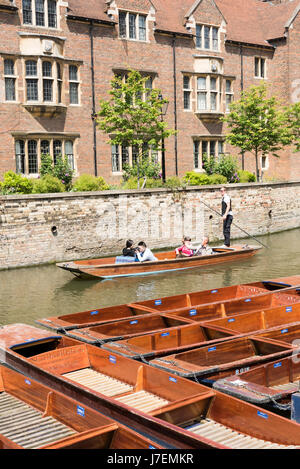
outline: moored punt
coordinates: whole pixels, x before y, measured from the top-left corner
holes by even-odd
[[[162,448],[155,443],[94,410],[84,406],[76,400],[69,398],[38,382],[4,366],[0,366],[0,449],[135,449]]]
[[[119,340],[146,334],[155,331],[167,331],[188,324],[194,323],[194,321],[188,319],[178,318],[162,314],[155,313],[147,316],[138,316],[133,319],[128,320],[116,321],[105,324],[96,325],[92,327],[76,329],[65,331],[67,336],[92,344],[98,345],[110,341]]]
[[[175,250],[156,253],[157,261],[121,263],[116,263],[116,257],[110,257],[87,260],[79,260],[70,262],[58,263],[57,266],[70,272],[80,278],[88,278],[107,279],[130,276],[141,276],[171,271],[182,270],[199,267],[207,265],[236,261],[253,256],[262,246],[236,245],[229,248],[213,248],[213,254],[204,256],[195,256],[183,258],[176,258]]]
[[[285,357],[293,353],[293,348],[290,346],[269,341],[253,337],[243,337],[239,338],[233,338],[224,342],[198,348],[188,351],[150,360],[149,364],[156,367],[183,377],[198,380],[204,380],[203,384],[208,382],[212,383],[216,380],[232,374],[239,374],[241,371],[257,365],[264,362]]]
[[[295,351],[292,356],[279,360],[257,366],[251,370],[243,372],[238,376],[232,375],[216,381],[213,386],[214,388],[231,395],[255,404],[262,405],[271,404],[271,406],[282,403],[286,405],[290,403],[291,394],[299,391],[300,379],[300,364],[299,355]]]
[[[125,304],[107,307],[71,314],[39,319],[35,322],[50,329],[60,332],[71,329],[87,327],[117,320],[126,319],[139,315],[155,313],[165,313],[200,320],[229,315],[235,313],[250,311],[292,302],[300,301],[299,289],[295,288],[296,284],[300,283],[300,276],[279,279],[275,282],[271,280],[227,287],[173,296],[129,304]]]
[[[101,345],[102,348],[126,357],[136,359],[147,359],[156,357],[160,357],[165,355],[190,349],[205,345],[210,345],[227,340],[236,335],[235,333],[225,332],[220,331],[218,338],[215,330],[212,331],[214,339],[212,340],[210,336],[210,328],[197,324],[190,324],[192,325],[179,326],[166,331],[162,331],[134,337],[118,341],[110,342]]]
[[[230,396],[185,379],[122,357],[115,357],[101,349],[87,344],[71,345],[70,339],[66,348],[61,342],[68,339],[57,336],[47,337],[45,332],[29,326],[19,325],[3,326],[0,332],[0,345],[7,364],[17,368],[33,379],[37,378],[41,382],[53,388],[110,417],[116,417],[122,424],[126,424],[154,439],[159,439],[162,443],[175,448],[250,448],[254,449],[259,448],[295,448],[300,446],[300,425],[269,412],[263,412],[257,407]],[[91,376],[74,376],[75,372],[84,370],[97,372],[118,382],[100,384],[102,392],[94,389],[97,384]],[[104,385],[107,394],[113,386],[113,397],[102,394]],[[121,383],[133,388],[126,391],[120,388]],[[18,336],[18,343],[13,341],[13,335]],[[44,353],[39,354],[39,343]],[[48,343],[49,351],[45,351]],[[70,373],[69,377],[64,376]]]
[[[264,310],[226,317],[202,322],[201,325],[205,327],[209,327],[212,339],[214,338],[213,330],[215,331],[216,337],[222,332],[228,332],[238,334],[258,334],[266,332],[268,330],[278,329],[278,327],[284,327],[294,325],[300,323],[300,303],[296,303],[285,306],[281,306]]]

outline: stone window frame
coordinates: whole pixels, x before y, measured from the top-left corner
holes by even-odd
[[[267,61],[266,57],[259,56],[255,56],[254,59],[254,78],[259,79],[267,79]]]
[[[14,58],[8,57],[4,57],[3,60],[3,72],[5,91],[4,96],[5,96],[4,100],[8,103],[16,103],[17,101],[17,76],[15,72],[16,70],[16,61]],[[9,87],[8,86],[8,79],[12,84],[13,82],[13,95],[14,95],[13,99],[9,99],[8,96]],[[11,73],[7,72],[6,67],[6,63],[9,63],[8,62],[12,63],[12,69],[13,73]]]
[[[58,4],[59,0],[26,0],[22,0],[21,8],[22,16],[22,25],[25,26],[52,29],[59,30],[59,23]],[[37,1],[41,1],[43,4],[43,11],[39,12],[37,5]],[[38,14],[43,14],[43,24],[38,24],[37,17],[38,19]],[[50,18],[55,17],[55,26],[48,24],[51,23]],[[55,13],[49,8],[55,3]],[[27,10],[24,6],[28,6]]]
[[[192,84],[192,76],[185,74],[183,76],[183,107],[184,111],[192,111],[192,91],[193,93]]]
[[[225,91],[224,89],[225,99],[225,113],[229,113],[230,111],[230,104],[233,102],[234,98],[233,83],[234,79],[226,77],[224,79],[224,83]],[[230,83],[230,86],[231,87],[227,88],[227,84]]]
[[[76,149],[77,137],[66,135],[53,135],[45,134],[43,135],[29,135],[21,136],[23,135],[14,136],[15,160],[17,173],[27,176],[38,177],[41,164],[41,157],[43,153],[43,147],[46,148],[45,142],[49,144],[47,148],[51,157],[55,161],[55,149],[55,142],[60,142],[62,151],[61,154],[67,156],[72,169],[76,172]],[[32,153],[35,147],[36,163],[33,162],[33,158],[34,154]],[[34,169],[34,163],[37,171],[31,171]],[[71,141],[72,145],[68,144]],[[72,152],[68,149],[71,148]]]
[[[200,137],[193,137],[193,166],[195,171],[203,171],[203,157],[206,153],[209,156],[214,156],[218,160],[220,156],[226,154],[225,146],[226,142],[225,141],[225,136],[204,136]]]
[[[210,113],[218,112],[222,112],[222,78],[224,78],[217,74],[208,73],[210,74],[200,73],[202,74],[197,74],[195,78],[196,82],[195,88],[196,94],[196,112],[212,112]],[[202,95],[205,99],[203,102],[205,103],[205,107],[199,107],[199,96]],[[199,87],[200,79],[205,79],[205,87]],[[213,84],[212,80],[215,80],[215,87],[211,85]],[[215,101],[215,106],[211,105]],[[213,95],[216,98],[212,99]]]
[[[195,44],[196,48],[200,50],[219,52],[220,50],[220,26],[201,23],[197,23],[196,25]],[[214,37],[213,33],[215,30],[217,33],[217,39]],[[217,45],[214,47],[215,40],[217,40]],[[207,41],[208,39],[208,47],[206,47]],[[208,37],[207,33],[208,31]]]
[[[79,106],[81,105],[80,92],[80,68],[78,64],[74,62],[75,63],[69,63],[68,66],[68,73],[69,95],[69,105],[72,106]],[[78,102],[72,102],[73,90],[75,90],[76,88],[76,101]],[[76,67],[76,77],[72,74],[71,69],[72,71],[71,66],[74,70]]]
[[[24,75],[24,103],[29,104],[62,104],[62,88],[64,69],[64,64],[63,60],[59,60],[56,58],[40,56],[22,56]],[[51,82],[52,93],[51,100],[45,99],[45,83]],[[29,85],[33,83],[33,79],[36,84],[32,89],[35,89],[35,95],[38,99],[28,99],[28,92],[30,89]],[[29,63],[31,62],[36,64],[36,74],[32,74],[28,73],[29,69]],[[51,76],[46,76],[44,65],[46,63],[51,63]]]
[[[148,14],[134,11],[119,9],[118,12],[118,35],[119,39],[134,41],[141,42],[148,42]],[[133,16],[135,16],[134,34],[135,38],[130,35],[131,27],[130,21]],[[140,18],[144,18],[144,29],[140,24]],[[141,31],[144,31],[144,38],[140,38]],[[123,23],[121,23],[121,16],[125,17]]]
[[[124,165],[127,164],[132,168],[135,159],[135,163],[138,157],[138,147],[134,145],[127,147],[123,145],[119,145],[111,144],[111,153],[112,175],[123,175]],[[151,148],[148,148],[148,158],[153,157],[158,164],[160,162],[161,158],[160,152],[153,151]]]
[[[147,96],[147,94],[151,92],[153,88],[153,84],[155,77],[154,73],[152,72],[148,73],[143,71],[140,71],[141,76],[145,78],[146,77],[148,78],[147,79],[144,86],[145,86],[145,90],[142,97],[143,101],[145,101]],[[127,78],[128,70],[121,70],[119,71],[115,71],[115,76],[120,78],[121,79],[123,84],[125,84]]]

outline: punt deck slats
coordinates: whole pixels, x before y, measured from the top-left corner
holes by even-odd
[[[3,391],[0,395],[0,433],[10,440],[26,449],[33,449],[41,447],[75,434],[75,430],[67,426],[50,416],[43,417],[42,413],[24,402]]]
[[[149,412],[168,404],[168,401],[158,396],[143,390],[124,396],[115,399],[129,406],[131,406],[138,410],[144,411],[145,412]]]
[[[81,384],[109,397],[128,392],[133,390],[133,386],[116,379],[104,374],[90,368],[86,368],[70,372],[63,374],[63,376],[79,384]]]
[[[185,429],[200,436],[205,437],[213,441],[233,449],[286,449],[299,448],[292,445],[284,445],[262,440],[239,432],[214,421],[210,419],[203,419],[202,421],[189,427],[185,427]]]

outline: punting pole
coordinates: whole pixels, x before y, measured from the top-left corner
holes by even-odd
[[[233,222],[231,223],[243,232],[248,236],[252,238],[256,241],[263,246],[268,249],[268,246],[267,246],[243,229]],[[212,208],[204,202],[201,200],[199,201],[209,209],[221,217],[222,217],[222,213],[221,215],[219,212]]]

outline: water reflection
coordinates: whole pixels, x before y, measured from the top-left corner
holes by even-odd
[[[6,271],[0,271],[1,297],[0,325],[18,322],[33,324],[35,319],[45,317],[72,313],[106,306],[133,302],[139,300],[161,297],[241,283],[292,275],[300,274],[300,228],[280,233],[264,236],[258,238],[268,247],[262,249],[252,258],[227,264],[202,267],[188,271],[165,273],[143,277],[122,278],[104,281],[82,280],[75,278],[69,273],[59,269],[54,265],[18,269]]]

